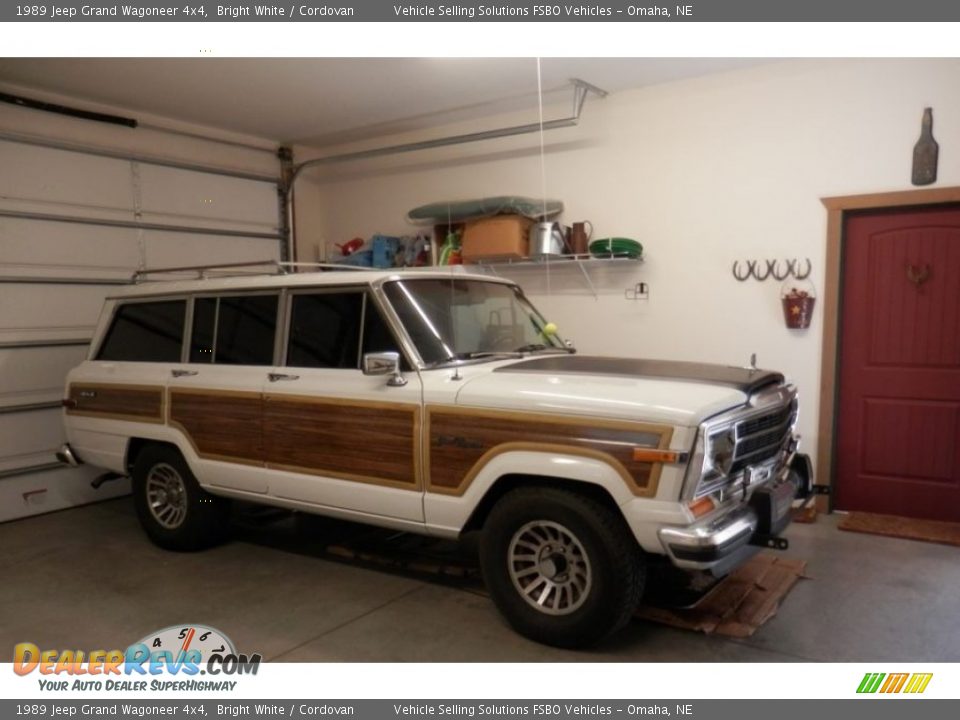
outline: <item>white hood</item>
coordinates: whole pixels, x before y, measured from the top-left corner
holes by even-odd
[[[457,395],[457,405],[570,414],[664,423],[674,425],[695,426],[710,416],[745,403],[748,397],[747,393],[734,387],[695,380],[683,380],[596,373],[510,372],[489,372],[467,381]]]

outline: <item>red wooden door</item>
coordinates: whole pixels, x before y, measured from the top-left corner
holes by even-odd
[[[960,208],[875,213],[848,217],[845,227],[840,355],[836,501],[837,508],[960,522]]]

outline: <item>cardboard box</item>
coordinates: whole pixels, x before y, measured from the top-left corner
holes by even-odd
[[[526,217],[518,215],[501,215],[467,222],[462,239],[462,254],[465,264],[482,260],[507,259],[516,259],[528,256],[528,238],[530,229],[534,222]]]

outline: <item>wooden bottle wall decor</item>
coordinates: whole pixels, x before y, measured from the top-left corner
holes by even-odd
[[[916,186],[928,185],[935,182],[937,176],[938,144],[933,137],[932,130],[932,108],[925,108],[922,121],[921,134],[913,150],[912,184]]]

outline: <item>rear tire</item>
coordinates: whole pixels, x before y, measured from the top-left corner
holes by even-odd
[[[192,551],[209,547],[223,540],[228,526],[229,504],[227,500],[211,495],[202,489],[179,451],[169,446],[151,445],[140,451],[132,470],[132,483],[135,508],[142,527],[153,542],[162,548],[179,551]]]
[[[585,495],[560,488],[526,487],[511,491],[497,502],[484,525],[480,549],[481,566],[486,584],[497,607],[516,631],[534,641],[565,648],[578,648],[592,645],[626,624],[638,606],[644,587],[645,567],[641,551],[619,512],[603,503]]]

